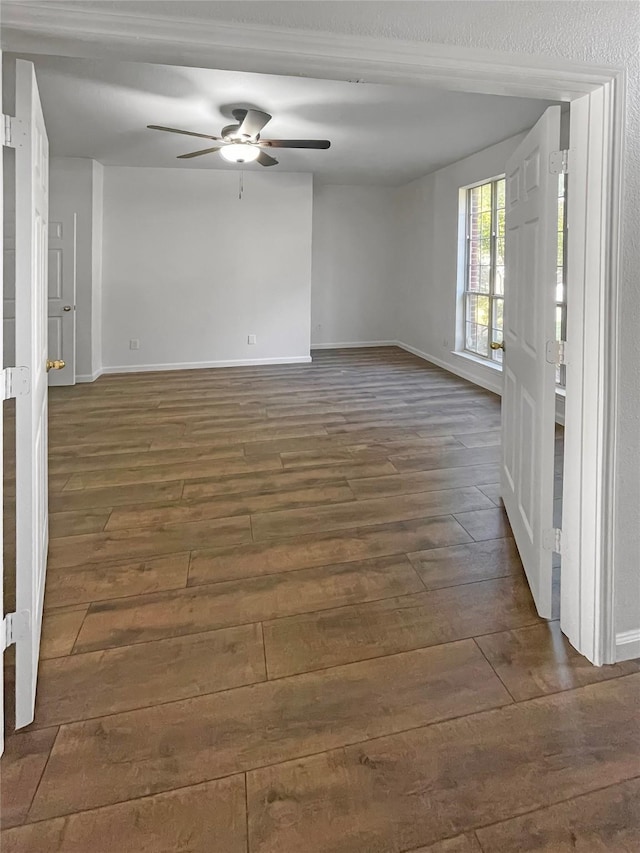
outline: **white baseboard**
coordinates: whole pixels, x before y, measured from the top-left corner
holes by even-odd
[[[223,368],[243,366],[258,366],[312,363],[311,356],[290,357],[255,359],[224,360],[205,362],[167,363],[112,366],[103,367],[101,373],[106,374],[135,373],[142,372],[155,372],[214,368]]]
[[[623,632],[616,635],[616,661],[619,662],[640,658],[640,629]]]
[[[358,348],[385,347],[400,346],[397,341],[367,341],[363,342],[347,342],[325,343],[311,343],[311,350],[319,350],[342,349]]]
[[[320,350],[376,347],[398,347],[420,358],[491,392],[501,396],[502,390],[501,374],[491,377],[479,376],[475,371],[466,368],[464,364],[458,365],[441,359],[400,341],[366,341],[362,342],[348,342],[313,344],[311,348]],[[564,398],[557,394],[556,403],[556,422],[564,427]]]
[[[467,369],[463,366],[458,366],[424,352],[402,342],[396,342],[397,346],[449,372],[488,390],[499,395],[501,394],[501,381],[477,376],[473,371]]]
[[[381,347],[397,347],[465,379],[496,393],[500,393],[501,382],[497,381],[491,382],[480,379],[471,371],[465,371],[463,367],[457,368],[451,364],[400,341],[394,340],[386,340],[382,341],[338,342],[332,343],[312,344],[311,349],[321,349],[319,350],[358,348]]]
[[[93,382],[102,375],[104,369],[100,368],[91,374],[83,375],[76,375],[76,383],[89,383]]]

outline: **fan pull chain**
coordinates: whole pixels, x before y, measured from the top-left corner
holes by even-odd
[[[239,197],[238,195],[239,200],[242,200],[243,193],[244,191],[244,172],[240,172],[239,179]]]

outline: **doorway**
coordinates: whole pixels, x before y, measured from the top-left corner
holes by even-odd
[[[581,458],[581,465],[583,461]]]

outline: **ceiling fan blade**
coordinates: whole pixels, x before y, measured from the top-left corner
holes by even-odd
[[[177,159],[187,159],[197,157],[205,154],[212,153],[219,151],[220,147],[218,146],[189,153],[182,155],[178,155]]]
[[[256,162],[263,166],[272,166],[278,164],[277,160],[269,155],[262,149],[256,159]]]
[[[272,118],[270,114],[261,111],[249,109],[247,112],[237,133],[244,138],[251,139],[255,138]]]
[[[220,138],[215,136],[178,129],[169,127],[153,125],[148,125],[147,128],[150,129],[169,132],[181,134],[191,136],[220,141]]]
[[[288,148],[315,149],[328,149],[331,144],[329,140],[266,140],[260,139],[258,144],[265,147]]]

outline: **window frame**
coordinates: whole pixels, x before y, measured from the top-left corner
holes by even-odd
[[[502,333],[498,330],[496,321],[497,313],[497,303],[501,301],[504,309],[504,279],[502,293],[496,293],[498,222],[498,183],[507,179],[503,173],[465,186],[461,188],[461,216],[462,234],[464,249],[462,253],[464,265],[461,278],[461,336],[459,352],[465,356],[480,360],[489,366],[502,369],[502,350],[491,350],[489,346],[492,340],[503,340]],[[471,195],[472,190],[486,186],[491,186],[491,222],[489,280],[489,291],[470,290],[471,218],[472,214]],[[489,313],[487,329],[487,343],[488,351],[486,355],[467,346],[467,326],[472,322],[469,318],[469,304],[471,296],[487,297],[489,302]]]
[[[505,179],[505,175],[497,175],[460,188],[459,210],[460,238],[458,289],[459,297],[459,323],[460,335],[457,353],[477,360],[493,368],[502,370],[502,350],[492,351],[485,355],[467,347],[467,338],[466,334],[468,319],[468,297],[472,295],[489,297],[489,307],[488,342],[499,339],[494,335],[496,311],[495,306],[498,299],[503,301],[506,297],[506,282],[503,281],[503,294],[496,294],[495,289],[498,232],[497,183]],[[491,184],[491,233],[489,291],[485,293],[471,290],[469,284],[471,238],[470,230],[471,216],[471,190]],[[557,267],[558,273],[562,268],[563,300],[555,299],[555,306],[561,315],[559,340],[566,340],[567,318],[567,277],[568,203],[569,183],[567,174],[560,176],[564,181],[561,194],[559,184],[558,201],[563,198],[563,229],[558,228],[558,236],[562,235],[562,264]],[[566,384],[566,368],[560,365],[556,374],[556,388],[563,394]]]

